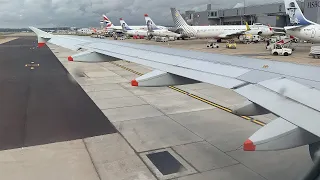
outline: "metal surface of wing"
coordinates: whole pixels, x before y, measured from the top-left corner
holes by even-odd
[[[276,92],[266,88],[258,84],[254,85],[252,84],[240,88],[235,90],[239,94],[247,98],[251,101],[267,109],[277,115],[285,119],[293,124],[298,126],[320,137],[320,129],[317,127],[320,127],[320,112],[316,110],[309,107],[310,104],[303,104],[300,102],[296,101]]]

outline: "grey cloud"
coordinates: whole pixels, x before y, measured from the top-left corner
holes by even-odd
[[[165,25],[172,24],[172,21],[169,8],[171,7],[175,7],[182,11],[191,9],[194,10],[205,10],[206,4],[211,2],[213,8],[225,8],[234,6],[237,2],[243,2],[243,0],[230,0],[223,2],[219,0],[186,0],[182,1],[164,0],[0,0],[0,27],[26,27],[31,25],[41,27],[64,26],[75,26],[80,27],[99,26],[99,22],[102,14],[106,14],[112,21],[117,26],[120,17],[124,18],[128,24],[136,25],[139,24],[144,24],[143,14],[148,13],[157,24],[163,24]],[[246,4],[259,4],[265,2],[262,0],[246,0]],[[276,2],[280,2],[283,0],[269,0],[268,3]]]

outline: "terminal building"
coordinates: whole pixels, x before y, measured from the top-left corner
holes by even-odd
[[[289,24],[289,19],[285,12],[285,7],[284,3],[276,3],[260,5],[248,6],[238,3],[234,8],[228,9],[216,9],[210,4],[207,5],[207,10],[199,12],[191,11],[187,11],[182,15],[185,19],[188,24],[193,26],[212,25],[238,25],[245,24],[246,20],[250,24],[256,23],[269,24],[274,27],[283,27]],[[306,18],[317,23],[320,23],[320,0],[306,0],[303,2],[297,1],[301,9],[304,13]]]

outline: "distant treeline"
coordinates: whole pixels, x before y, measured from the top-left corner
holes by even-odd
[[[0,32],[20,32],[31,31],[29,28],[0,28]],[[68,30],[71,28],[69,27],[60,27],[56,28],[39,28],[45,31],[46,31],[55,30],[53,31],[60,30]]]

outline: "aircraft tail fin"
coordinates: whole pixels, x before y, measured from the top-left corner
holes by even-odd
[[[315,23],[307,19],[306,19],[301,10],[296,0],[284,0],[286,13],[289,16],[290,22],[293,25],[299,25],[304,26],[308,25],[315,24]]]
[[[124,18],[120,18],[120,24],[122,28],[123,31],[125,32],[129,30],[132,30],[128,25],[123,19]]]
[[[179,12],[176,8],[171,8],[171,12],[174,23],[176,28],[178,29],[182,29],[182,34],[186,35],[190,37],[192,37],[196,36],[196,32],[192,27],[188,25]]]
[[[148,15],[148,14],[143,15],[145,16],[145,21],[149,32],[150,31],[151,31],[159,29],[157,26]]]
[[[107,28],[112,27],[114,26],[111,21],[107,16],[103,14],[103,16],[102,14],[103,20],[106,24],[106,26]]]
[[[246,31],[250,31],[251,29],[249,25],[248,26],[248,22],[245,22],[246,26]]]
[[[176,8],[171,8],[171,12],[174,23],[177,28],[180,28],[185,26],[189,26],[185,21],[179,12]]]
[[[108,17],[104,14],[102,15],[104,20],[106,21],[110,21]]]
[[[38,47],[43,47],[46,43],[47,41],[51,39],[53,35],[39,29],[34,27],[28,27],[37,35],[38,41]]]

